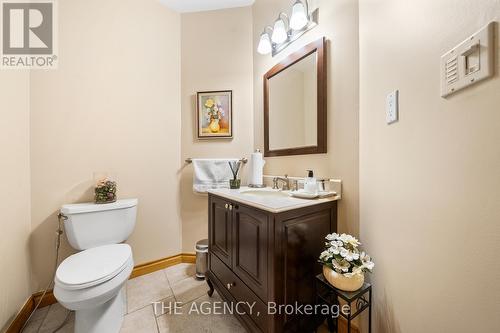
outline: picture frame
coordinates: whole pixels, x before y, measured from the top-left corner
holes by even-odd
[[[221,90],[219,91],[207,91],[197,92],[197,107],[196,109],[197,139],[233,139],[232,116],[232,90]]]

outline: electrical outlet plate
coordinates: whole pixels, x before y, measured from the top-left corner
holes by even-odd
[[[494,57],[495,41],[494,37],[496,21],[490,23],[445,54],[441,58],[441,96],[446,97],[490,77],[494,76]]]
[[[399,112],[399,92],[400,91],[396,90],[387,95],[386,106],[386,120],[387,124],[391,124],[397,121],[398,120]]]

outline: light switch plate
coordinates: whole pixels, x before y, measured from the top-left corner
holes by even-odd
[[[496,21],[490,23],[445,54],[441,58],[441,96],[446,97],[481,81],[493,76],[494,74],[495,39],[494,38]]]
[[[396,90],[387,95],[386,106],[386,120],[387,124],[391,124],[397,121],[399,117],[399,92],[400,91]]]

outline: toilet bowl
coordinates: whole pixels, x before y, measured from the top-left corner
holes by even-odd
[[[119,332],[125,310],[124,294],[121,292],[132,271],[134,265],[130,246],[126,244],[112,244],[88,249],[73,255],[64,260],[57,269],[55,281],[54,294],[62,306],[70,310],[74,310],[76,315],[75,324],[75,332]]]
[[[133,269],[134,265],[132,250],[128,244],[120,243],[126,240],[131,233],[135,224],[137,199],[129,199],[106,205],[87,204],[65,205],[60,211],[65,217],[64,226],[69,243],[76,249],[81,251],[65,259],[57,269],[54,281],[54,296],[63,307],[75,311],[75,333],[119,333],[126,309],[125,295],[123,289]]]

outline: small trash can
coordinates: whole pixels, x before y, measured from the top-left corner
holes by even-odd
[[[205,274],[207,270],[208,264],[208,239],[204,239],[199,241],[196,243],[196,277],[199,279],[205,279]]]

